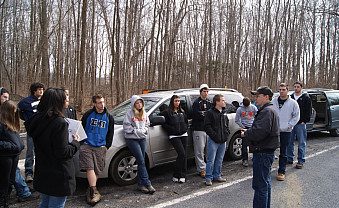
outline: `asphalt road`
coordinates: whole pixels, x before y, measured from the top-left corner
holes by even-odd
[[[230,161],[226,158],[223,164],[222,174],[228,179],[228,182],[221,184],[215,184],[211,187],[206,187],[202,178],[198,176],[195,168],[194,161],[189,161],[188,170],[187,182],[183,184],[178,184],[171,182],[172,168],[171,164],[158,167],[150,170],[149,173],[152,184],[157,190],[156,194],[150,195],[142,194],[136,190],[136,185],[122,187],[114,184],[111,179],[99,179],[97,186],[102,196],[102,201],[94,207],[167,207],[165,206],[180,207],[252,207],[253,192],[251,185],[252,170],[251,165],[247,168],[241,166],[241,161]],[[306,155],[308,158],[303,169],[298,170],[291,166],[288,167],[287,177],[285,181],[281,182],[276,180],[277,173],[276,169],[272,171],[272,207],[339,207],[339,202],[335,201],[339,194],[339,179],[335,176],[339,171],[338,167],[339,141],[339,137],[332,137],[327,133],[320,133],[308,134],[307,149]],[[87,187],[87,183],[86,179],[77,179],[77,189],[73,196],[69,197],[66,203],[66,207],[91,207],[85,203],[85,192]],[[14,207],[38,207],[40,199],[23,203],[17,203],[13,192],[12,202]],[[273,164],[273,168],[276,168],[278,164],[278,159]],[[280,152],[277,150],[276,155]],[[328,149],[337,147],[331,150]]]

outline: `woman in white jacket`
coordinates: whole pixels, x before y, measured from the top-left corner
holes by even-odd
[[[137,161],[138,167],[137,175],[138,179],[138,189],[143,193],[147,193],[152,194],[156,191],[152,185],[149,179],[145,163],[146,136],[147,138],[149,123],[150,125],[149,119],[144,109],[144,100],[140,97],[134,94],[131,99],[131,108],[126,114],[124,118],[123,125],[124,132],[126,143],[129,149]]]

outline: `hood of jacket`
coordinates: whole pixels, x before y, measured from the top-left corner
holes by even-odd
[[[144,105],[144,101],[142,97],[141,99],[141,97],[137,95],[133,95],[131,99],[131,107],[133,110],[134,105],[137,100],[142,100],[142,101]]]

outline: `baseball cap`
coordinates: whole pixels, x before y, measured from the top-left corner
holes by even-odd
[[[272,91],[269,87],[265,86],[261,86],[263,87],[259,87],[256,91],[251,91],[251,94],[254,95],[258,94],[269,95],[271,97],[273,96],[273,92]]]
[[[207,84],[204,84],[200,85],[200,90],[201,90],[205,88],[209,89],[208,85]]]

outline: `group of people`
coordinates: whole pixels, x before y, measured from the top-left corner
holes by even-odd
[[[1,87],[0,126],[0,164],[6,171],[0,171],[1,189],[0,187],[1,205],[7,207],[13,183],[25,184],[21,187],[22,193],[17,188],[18,198],[28,198],[31,194],[26,182],[33,182],[34,189],[41,193],[42,202],[39,207],[63,207],[68,196],[75,192],[75,168],[86,170],[89,187],[86,193],[87,204],[94,205],[101,200],[101,196],[96,186],[99,174],[103,171],[105,164],[106,151],[111,147],[114,133],[114,119],[105,106],[105,100],[103,94],[98,94],[92,97],[93,108],[87,111],[82,118],[82,125],[87,135],[86,139],[79,141],[79,135],[71,135],[73,140],[69,141],[67,118],[77,119],[76,111],[69,103],[69,90],[60,88],[49,88],[44,92],[44,85],[40,83],[33,83],[30,88],[31,95],[21,100],[16,106],[14,102],[8,100],[9,92]],[[270,171],[275,155],[275,150],[280,147],[278,180],[285,180],[286,164],[293,164],[294,141],[297,136],[298,142],[298,162],[295,166],[300,169],[305,162],[306,124],[310,119],[311,101],[308,95],[302,92],[302,83],[296,82],[294,86],[295,93],[291,96],[288,95],[288,84],[282,83],[279,88],[280,96],[272,100],[273,92],[267,87],[260,87],[255,91],[251,91],[259,108],[252,106],[249,98],[244,98],[236,113],[236,122],[242,129],[241,135],[243,139],[242,154],[242,165],[248,167],[248,157],[247,146],[253,154],[253,182],[252,186],[255,191],[253,207],[270,207]],[[226,102],[224,96],[220,94],[215,95],[212,102],[208,98],[209,88],[207,84],[201,84],[200,89],[200,96],[193,103],[192,125],[194,149],[196,168],[200,176],[204,178],[206,186],[211,186],[213,182],[225,182],[226,178],[222,177],[221,169],[226,147],[226,142],[230,133],[229,122],[226,112]],[[133,155],[136,159],[138,166],[137,174],[138,190],[147,194],[152,194],[156,191],[149,179],[145,163],[146,139],[150,122],[145,110],[144,99],[134,94],[131,99],[131,108],[124,117],[123,126],[126,144]],[[179,95],[172,95],[168,108],[160,113],[166,118],[163,126],[177,154],[172,181],[178,183],[186,183],[187,161],[188,124],[187,115],[182,107]],[[19,156],[25,145],[18,133],[20,129],[19,115],[24,122],[27,132],[27,148],[25,166],[25,182],[17,166]],[[79,157],[79,164],[73,163],[74,157]],[[34,178],[33,173],[34,154],[35,160]]]

